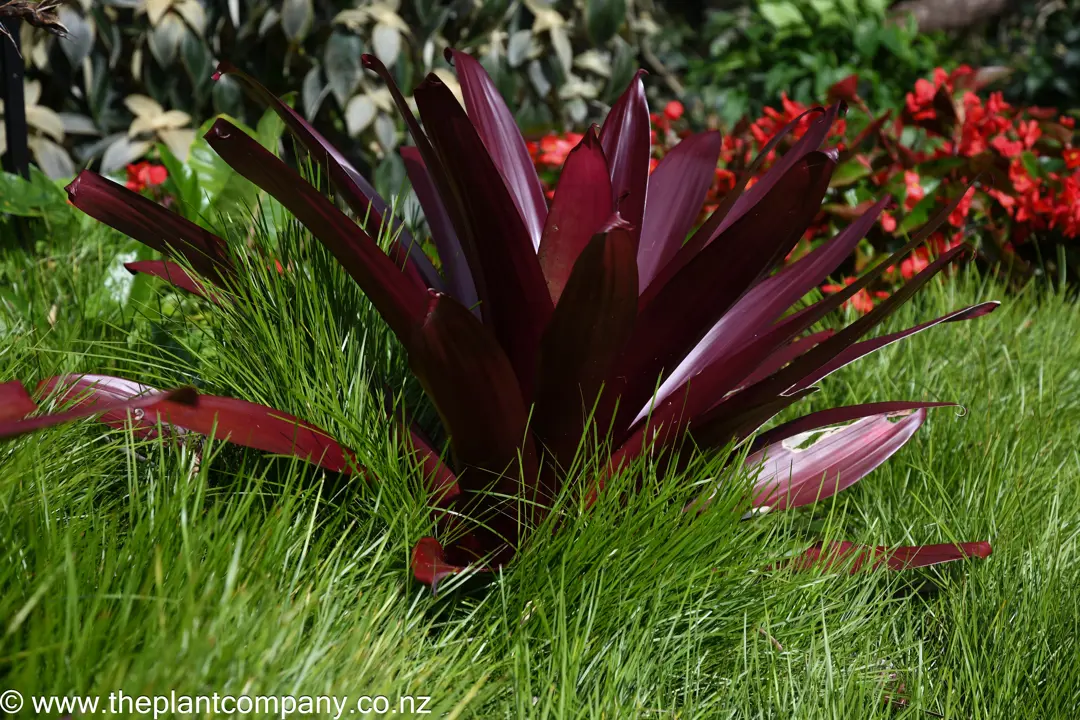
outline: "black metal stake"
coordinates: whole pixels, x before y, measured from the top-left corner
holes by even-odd
[[[3,80],[4,117],[7,148],[4,160],[4,169],[28,179],[30,159],[28,145],[28,132],[25,111],[24,84],[24,62],[19,52],[20,20],[16,18],[6,18],[2,22],[8,32],[9,38],[0,36],[0,64]]]

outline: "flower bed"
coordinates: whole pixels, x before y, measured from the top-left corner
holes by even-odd
[[[934,233],[923,248],[886,274],[880,285],[858,293],[850,303],[864,312],[894,284],[913,276],[938,254],[960,242],[967,235],[977,236],[981,257],[1019,283],[1040,271],[1034,262],[1041,258],[1051,270],[1059,270],[1054,244],[1065,250],[1080,233],[1080,150],[1073,116],[1046,108],[1009,106],[999,93],[981,93],[995,73],[962,66],[949,73],[937,68],[932,79],[919,79],[899,113],[887,112],[875,117],[859,95],[857,75],[834,85],[828,98],[845,100],[854,110],[833,124],[829,143],[839,151],[841,161],[821,212],[792,256],[797,258],[859,216],[884,190],[894,197],[897,205],[882,217],[844,268],[845,275],[820,289],[827,293],[843,288],[855,274],[901,244],[910,231],[925,223],[932,211],[978,180],[948,219],[948,229]],[[806,107],[784,97],[780,108],[767,108],[762,118],[742,121],[723,137],[720,157],[704,213],[712,212],[773,136],[790,121],[799,123],[790,136],[766,154],[747,185],[751,186],[802,133],[815,115]],[[552,187],[567,154],[581,139],[580,133],[550,134],[530,143],[530,151],[548,188]],[[653,166],[691,130],[681,104],[673,101],[652,116]]]

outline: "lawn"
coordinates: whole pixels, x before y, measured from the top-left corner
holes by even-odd
[[[633,493],[608,492],[589,514],[568,501],[558,534],[539,533],[504,572],[448,585],[436,596],[411,578],[411,544],[431,530],[419,473],[404,458],[367,388],[373,373],[413,400],[401,350],[346,276],[289,224],[277,239],[297,261],[280,273],[255,261],[245,269],[250,297],[230,311],[174,295],[152,279],[124,280],[115,256],[135,248],[101,230],[56,239],[45,255],[13,251],[4,255],[0,380],[34,381],[61,372],[103,371],[161,385],[194,382],[207,390],[266,403],[306,417],[356,449],[378,480],[344,481],[298,461],[194,442],[142,441],[89,420],[0,444],[0,687],[32,695],[321,695],[348,696],[429,697],[425,711],[454,718],[793,717],[1076,717],[1080,710],[1080,479],[1080,307],[1040,285],[1012,295],[971,269],[936,281],[887,323],[886,333],[985,299],[1003,299],[1004,307],[986,318],[933,328],[832,375],[798,410],[886,399],[954,400],[965,409],[937,408],[906,448],[852,489],[809,509],[742,520],[746,475],[725,467],[725,455],[697,456],[679,480]],[[823,538],[890,546],[989,539],[992,557],[912,572],[791,571],[777,561]],[[681,508],[718,478],[719,494],[708,511],[694,518]]]

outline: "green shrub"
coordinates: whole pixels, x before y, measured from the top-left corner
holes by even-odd
[[[446,46],[470,51],[482,60],[503,95],[512,99],[518,121],[525,127],[579,124],[599,117],[636,70],[639,43],[658,32],[652,0],[484,0],[480,2],[429,0],[228,0],[80,0],[60,8],[60,18],[71,34],[63,40],[25,25],[21,40],[31,82],[41,83],[41,105],[59,114],[60,123],[52,123],[40,144],[51,153],[52,161],[41,163],[51,176],[71,175],[77,167],[95,163],[108,174],[144,156],[160,141],[183,160],[200,123],[218,113],[254,123],[259,112],[234,81],[211,82],[215,61],[226,60],[264,79],[275,94],[299,89],[293,103],[328,136],[347,146],[360,166],[379,163],[404,137],[387,90],[360,67],[360,54],[370,51],[383,59],[403,87],[414,87],[432,70],[449,83],[454,78],[441,53]]]
[[[703,35],[708,44],[686,60],[687,94],[685,99],[690,109],[716,113],[729,128],[746,115],[759,116],[765,107],[779,104],[781,93],[800,103],[822,102],[830,86],[855,72],[873,89],[868,99],[874,107],[898,107],[917,78],[924,76],[940,63],[933,38],[919,35],[913,25],[886,21],[887,0],[769,0],[731,10],[710,12]]]

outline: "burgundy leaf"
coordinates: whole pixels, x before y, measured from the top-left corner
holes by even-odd
[[[455,229],[432,178],[418,149],[410,146],[401,148],[400,152],[409,179],[423,210],[439,255],[445,277],[446,292],[479,316],[478,297],[469,266]]]
[[[833,329],[826,329],[795,340],[769,355],[758,367],[755,371],[741,383],[745,386],[750,386],[764,379],[785,366],[790,362],[802,355],[810,349],[834,334]]]
[[[753,503],[755,507],[767,506],[776,509],[787,509],[809,504],[830,497],[857,482],[880,465],[902,447],[925,421],[926,409],[920,408],[897,420],[886,414],[863,418],[849,425],[828,430],[818,436],[806,447],[799,448],[810,436],[819,435],[816,431],[799,434],[768,446],[748,457],[746,463],[749,467],[760,467],[755,478]]]
[[[721,147],[721,135],[717,130],[689,136],[664,156],[649,178],[648,192],[638,251],[639,287],[642,292],[661,268],[667,264],[682,246],[695,222],[714,178]]]
[[[124,264],[125,269],[134,274],[146,274],[159,278],[176,287],[185,291],[218,302],[216,294],[211,293],[207,287],[196,278],[187,273],[180,265],[167,261],[138,261]]]
[[[817,566],[827,570],[835,564],[850,564],[852,575],[862,569],[876,569],[884,562],[889,569],[895,571],[926,567],[943,563],[971,558],[985,559],[991,555],[992,549],[988,541],[956,544],[949,543],[923,546],[909,546],[893,548],[863,546],[843,541],[831,543],[824,547],[818,543],[789,564],[795,569],[802,570]]]
[[[168,404],[180,407],[189,407],[197,402],[198,395],[194,388],[185,387],[165,392],[154,391],[133,397],[106,397],[99,402],[82,403],[75,407],[63,412],[20,419],[6,419],[0,423],[0,438],[14,437],[41,429],[52,427],[76,420],[96,415],[113,415],[126,416],[128,411],[146,411]]]
[[[627,88],[612,107],[601,128],[600,139],[609,167],[613,200],[620,215],[633,226],[632,237],[636,245],[640,237],[645,208],[649,177],[651,124],[642,79],[645,70],[639,70]]]
[[[403,428],[407,430],[412,447],[414,455],[419,461],[425,476],[428,480],[430,492],[439,505],[445,505],[460,495],[460,491],[455,474],[447,467],[421,430],[413,424],[403,424]]]
[[[467,54],[447,48],[444,54],[455,68],[468,114],[479,136],[503,178],[536,249],[539,245],[548,210],[541,183],[526,145],[513,116],[487,72],[478,61]]]
[[[439,414],[450,438],[450,444],[460,471],[458,481],[465,492],[479,491],[491,484],[493,478],[500,478],[499,488],[516,493],[518,489],[514,480],[520,456],[528,477],[535,477],[536,456],[526,429],[527,413],[512,368],[505,354],[489,331],[459,303],[445,295],[433,293],[429,310],[411,345],[410,364]]]
[[[66,188],[71,203],[90,216],[164,254],[183,257],[201,275],[219,284],[235,272],[222,239],[145,197],[90,171],[83,171]]]
[[[775,320],[814,287],[818,286],[855,248],[890,201],[887,196],[829,241],[819,246],[807,255],[751,288],[704,336],[660,387],[655,402],[661,401],[691,378],[713,365],[723,365],[754,338],[760,338]],[[649,410],[647,405],[638,415],[638,420]],[[758,371],[762,368],[755,361]],[[783,363],[772,370],[779,370]]]
[[[823,153],[813,153],[797,163],[760,203],[726,231],[722,239],[704,248],[694,261],[686,266],[640,311],[634,334],[624,358],[608,383],[611,399],[621,397],[616,429],[626,428],[651,395],[663,370],[672,371],[708,330],[760,277],[783,259],[799,239],[817,212],[835,163]],[[696,394],[700,391],[695,386],[690,393]]]
[[[859,359],[886,346],[944,322],[957,322],[981,317],[995,311],[1000,305],[999,301],[991,301],[962,309],[902,331],[885,335],[849,346],[830,361],[797,383],[795,387],[803,387],[814,384],[835,371]]]
[[[19,420],[36,411],[38,407],[20,381],[15,380],[0,384],[0,423]]]
[[[442,580],[448,576],[464,572],[470,568],[448,562],[443,546],[434,537],[422,537],[414,547],[412,554],[412,571],[415,578],[419,581],[431,587],[433,593],[437,593],[437,589]],[[487,568],[477,568],[477,571],[483,571]]]
[[[465,250],[481,302],[481,312],[512,364],[527,403],[530,399],[540,338],[554,309],[533,244],[496,167],[466,114],[448,88],[432,74],[417,88],[413,96],[452,186],[452,197],[460,206],[466,227],[458,229],[458,237],[476,251]]]
[[[57,419],[77,412],[76,418],[99,413],[101,422],[115,428],[123,428],[129,420],[127,409],[142,409],[129,419],[138,433],[144,437],[155,435],[158,425],[178,428],[238,445],[276,454],[294,456],[335,472],[349,473],[358,468],[354,456],[319,428],[273,408],[237,399],[201,394],[196,397],[193,389],[184,389],[165,393],[129,380],[107,376],[84,375],[55,377],[41,384],[39,391],[50,394],[62,389],[61,401],[75,403],[75,408],[67,413],[46,417],[61,422],[74,418]]]
[[[557,303],[579,255],[599,229],[612,215],[611,183],[606,159],[594,128],[589,128],[581,141],[569,154],[563,166],[538,251],[538,257],[552,300]]]
[[[831,337],[827,338],[782,369],[757,383],[737,393],[710,411],[714,413],[737,413],[743,408],[751,407],[792,388],[802,379],[824,366],[854,343],[863,335],[890,315],[928,281],[967,250],[966,246],[957,246],[947,251],[874,309]],[[803,311],[795,322],[791,322],[770,334],[781,336],[800,333],[837,306],[837,296],[850,296],[849,291],[856,286],[865,286],[869,277],[874,277],[884,270],[882,263],[841,292],[829,296]],[[729,364],[750,373],[759,350],[769,348],[775,339],[766,337],[737,354]]]
[[[716,229],[712,232],[709,242],[717,238],[731,225],[752,209],[770,193],[775,185],[780,182],[787,172],[809,154],[820,150],[825,142],[835,121],[844,109],[843,105],[838,103],[831,106],[818,118],[811,123],[801,138],[750,188],[738,196],[730,211]]]
[[[236,171],[277,199],[321,242],[328,248],[365,293],[401,341],[407,345],[414,329],[423,320],[427,304],[427,291],[409,279],[379,247],[372,238],[291,168],[244,133],[226,121],[219,118],[207,133],[206,138],[213,149]]]
[[[747,210],[744,190],[751,179],[779,143],[796,128],[803,118],[812,113],[825,113],[825,108],[815,107],[805,111],[778,131],[762,149],[749,167],[740,172],[733,189],[726,194],[717,208],[668,263],[661,268],[646,290],[651,296],[688,263],[724,228],[732,223],[727,220],[738,203],[741,214]],[[814,134],[804,138],[784,155],[784,160],[790,155],[792,164],[800,158],[795,156],[798,151],[804,154],[817,147],[810,147],[811,142],[818,137]],[[782,175],[775,164],[766,175],[776,173],[773,178]]]
[[[214,76],[215,80],[223,74],[229,74],[241,83],[260,103],[274,111],[315,162],[326,171],[337,192],[360,221],[364,222],[374,236],[378,237],[382,230],[383,217],[388,211],[388,205],[363,176],[359,174],[340,152],[297,112],[251,76],[226,61],[220,63]],[[411,238],[401,222],[395,221],[395,232],[400,232],[403,245],[407,247],[412,245]]]
[[[538,371],[537,396],[534,424],[537,435],[564,469],[568,467],[581,441],[586,418],[591,413],[604,381],[632,331],[637,309],[637,273],[634,244],[628,229],[617,228],[595,236],[578,258],[543,339]],[[608,427],[599,427],[601,433],[607,432]]]

